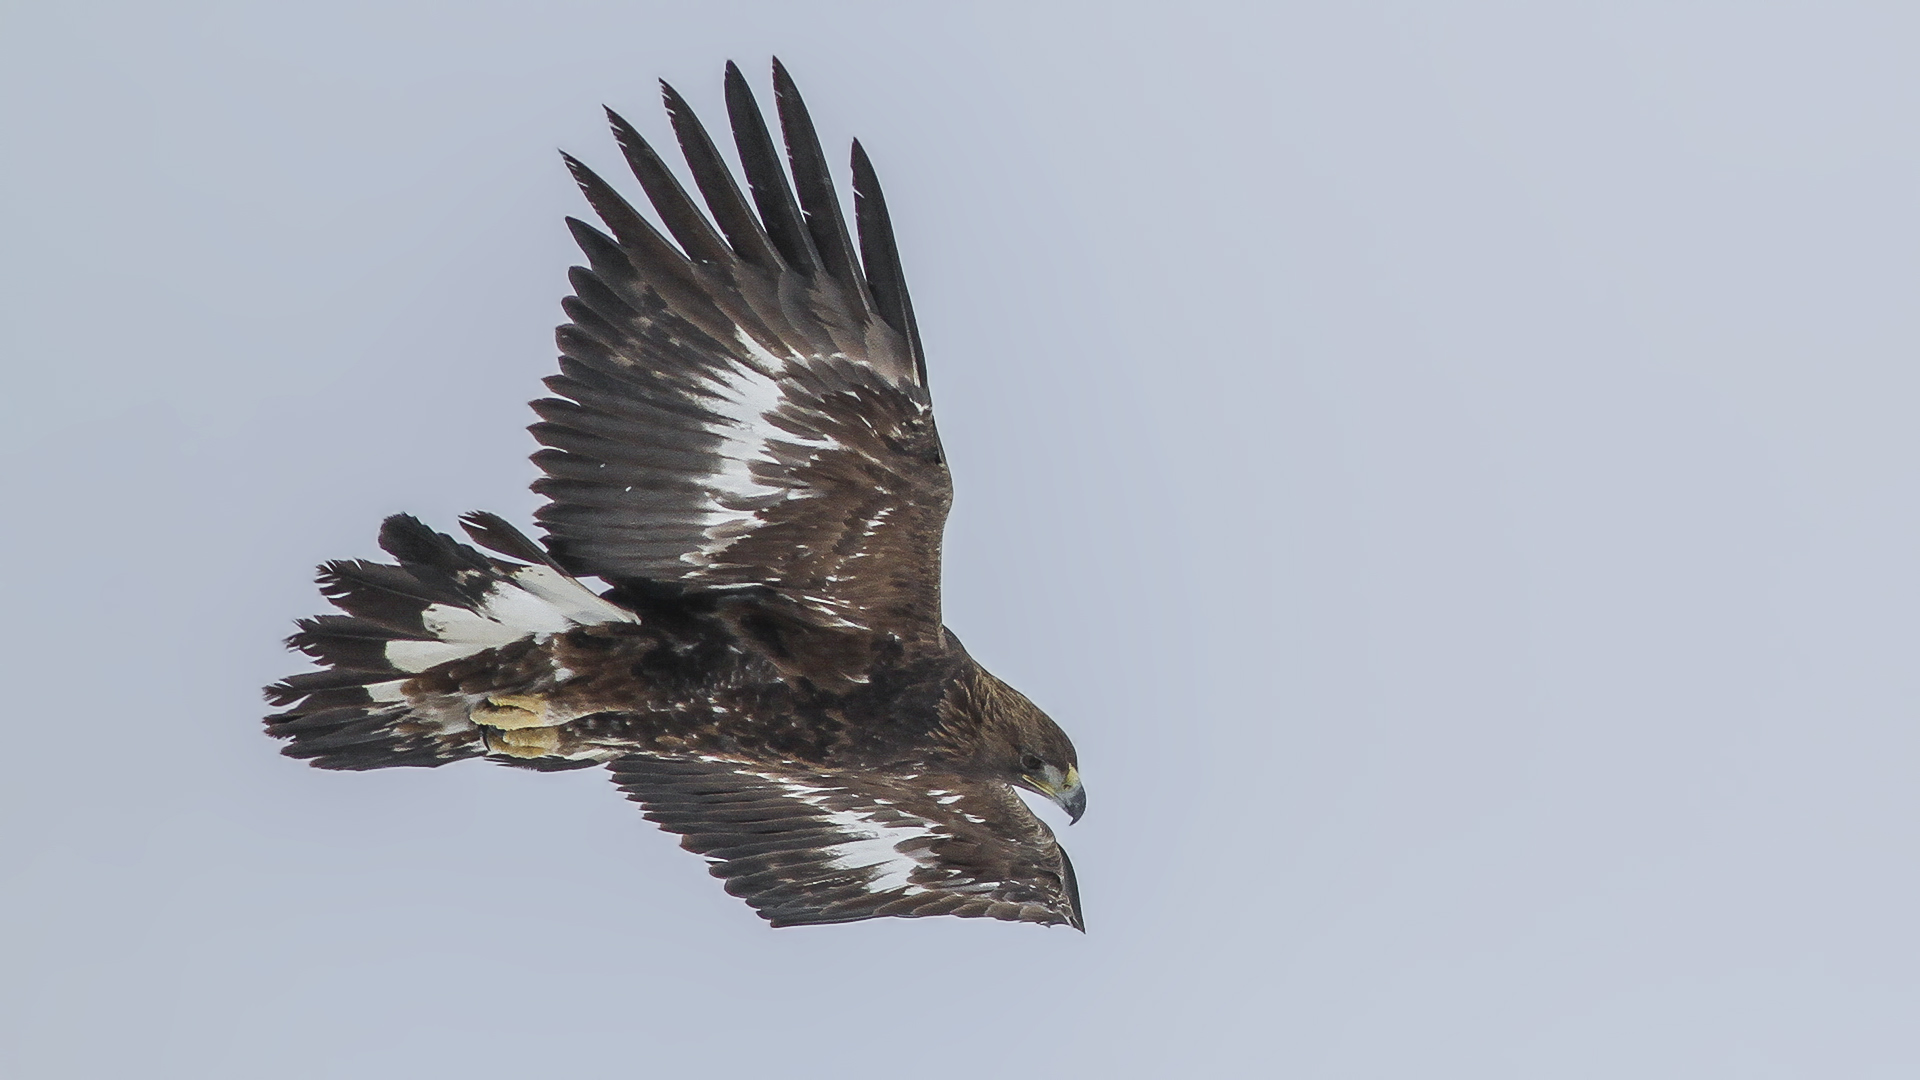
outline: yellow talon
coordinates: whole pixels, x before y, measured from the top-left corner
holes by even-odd
[[[547,706],[546,698],[536,695],[494,695],[487,699],[492,705],[538,713],[544,712]]]
[[[475,723],[502,730],[510,730],[551,726],[547,721],[548,705],[546,699],[533,695],[500,695],[490,697],[483,703],[473,707],[470,714]]]
[[[518,758],[537,758],[556,752],[560,745],[560,733],[555,727],[526,727],[486,733],[488,751]]]

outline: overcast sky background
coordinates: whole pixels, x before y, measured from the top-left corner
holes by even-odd
[[[0,418],[6,779],[0,783],[0,1073],[10,1077],[788,1076],[1901,1077],[1920,1075],[1920,504],[1920,137],[1920,9],[1901,3],[998,5],[628,3],[28,4],[0,13]],[[278,642],[319,605],[312,565],[370,553],[381,516],[407,509],[442,527],[475,507],[529,518],[527,401],[550,370],[571,248],[561,216],[585,213],[554,149],[618,172],[602,102],[663,137],[653,79],[669,77],[715,122],[724,60],[738,59],[763,91],[772,53],[796,73],[837,163],[858,133],[888,185],[959,493],[947,543],[947,616],[977,656],[1048,709],[1079,743],[1091,810],[1064,838],[1080,870],[1089,934],[948,918],[770,931],[593,772],[543,776],[481,766],[329,775],[276,755],[256,688],[297,668]]]

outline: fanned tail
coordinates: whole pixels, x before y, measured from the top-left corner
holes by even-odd
[[[403,766],[432,767],[489,753],[481,731],[470,718],[476,695],[409,692],[409,683],[422,673],[536,636],[561,632],[575,625],[633,620],[634,614],[605,600],[555,566],[545,552],[498,516],[477,512],[461,519],[472,540],[493,551],[527,561],[530,566],[494,558],[431,529],[409,515],[390,516],[382,525],[378,542],[399,564],[347,560],[324,563],[317,578],[322,592],[343,614],[302,619],[288,644],[318,661],[322,670],[292,676],[265,689],[270,704],[288,707],[266,719],[268,734],[288,741],[282,752],[326,769],[356,770]]]

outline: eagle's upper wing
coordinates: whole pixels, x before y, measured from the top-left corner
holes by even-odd
[[[776,99],[794,179],[790,185],[762,115],[737,67],[728,65],[726,87],[730,117],[753,203],[748,200],[683,98],[662,84],[671,122],[710,216],[699,209],[646,141],[618,115],[608,113],[628,162],[676,247],[598,176],[570,157],[567,163],[612,235],[569,219],[591,267],[573,270],[568,324],[560,328],[561,374],[546,381],[557,397],[538,401],[539,491],[552,501],[538,513],[554,554],[569,570],[618,582],[642,579],[714,587],[763,585],[814,624],[928,642],[939,633],[939,542],[950,498],[949,479],[933,422],[919,340],[884,202],[866,155],[853,145],[857,255],[813,127],[792,81],[775,61]]]
[[[774,926],[948,914],[1083,927],[1072,865],[1047,826],[1033,815],[1009,786],[935,774],[821,773],[788,764],[706,759],[668,759],[635,755],[610,765],[618,786],[642,806],[647,817],[682,837],[682,846],[710,859],[712,873]]]

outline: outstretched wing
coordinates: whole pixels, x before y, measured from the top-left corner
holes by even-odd
[[[552,501],[538,513],[556,558],[571,571],[620,582],[642,579],[705,587],[766,586],[814,624],[930,642],[939,634],[939,544],[950,497],[949,479],[933,422],[920,345],[884,202],[870,165],[856,142],[853,163],[859,245],[855,251],[814,130],[792,80],[775,61],[776,99],[792,174],[791,185],[747,81],[729,64],[725,96],[752,204],[683,98],[663,83],[663,94],[681,149],[709,212],[701,212],[651,146],[619,115],[608,113],[632,171],[675,243],[670,243],[603,179],[570,156],[566,162],[612,235],[569,219],[591,268],[574,268],[565,310],[572,321],[558,330],[562,373],[546,381],[557,397],[536,402],[541,492]]]
[[[885,916],[959,915],[1083,927],[1073,868],[1048,827],[1034,816],[1010,787],[949,776],[810,772],[788,764],[629,756],[610,765],[617,784],[657,823],[682,837],[682,847],[709,858],[712,874],[775,926],[853,921]]]

